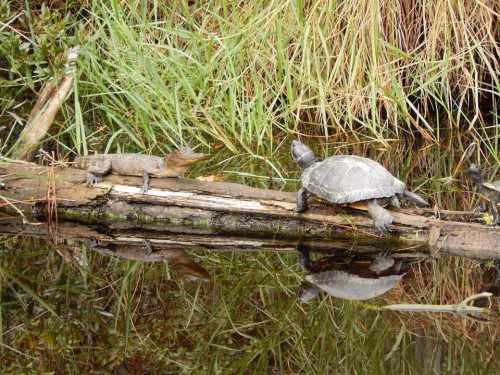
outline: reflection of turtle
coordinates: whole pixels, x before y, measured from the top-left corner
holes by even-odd
[[[341,204],[348,204],[357,208],[366,207],[374,222],[375,227],[382,231],[387,230],[387,226],[393,222],[392,215],[379,204],[386,200],[390,200],[391,206],[400,207],[398,196],[408,199],[420,205],[427,205],[426,201],[418,195],[408,191],[404,183],[392,175],[379,163],[367,158],[348,155],[333,156],[321,161],[317,161],[311,149],[299,141],[294,140],[291,149],[293,158],[304,170],[301,176],[302,188],[298,191],[296,212],[302,212],[306,210],[308,197],[313,194],[332,203]]]
[[[500,179],[493,182],[484,182],[484,172],[477,167],[473,164],[466,170],[465,173],[479,189],[480,193],[487,197],[489,202],[490,210],[493,217],[493,225],[500,225],[500,218],[497,209],[496,205],[500,200]]]
[[[305,276],[305,280],[300,287],[298,294],[300,302],[305,303],[317,296],[321,290],[334,297],[352,300],[365,300],[382,295],[397,285],[404,275],[404,268],[401,261],[395,261],[393,257],[381,253],[372,261],[353,260],[346,263],[346,256],[335,256],[312,263],[310,262],[309,251],[305,246],[298,245],[300,265],[310,273]]]

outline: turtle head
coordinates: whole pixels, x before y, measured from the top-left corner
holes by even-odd
[[[293,159],[303,168],[306,168],[313,164],[316,160],[313,152],[308,146],[297,140],[293,140],[291,147],[291,151]]]
[[[473,182],[477,184],[481,184],[482,183],[484,179],[484,175],[483,171],[474,164],[471,164],[467,170],[465,171],[465,175],[469,177]]]
[[[299,301],[302,303],[307,303],[311,300],[315,298],[319,295],[319,288],[312,284],[306,281],[304,281],[300,286],[297,294],[298,294]]]

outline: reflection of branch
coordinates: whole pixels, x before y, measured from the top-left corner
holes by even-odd
[[[396,304],[384,306],[381,308],[383,309],[402,312],[419,312],[442,313],[454,313],[463,316],[469,316],[476,317],[490,309],[469,305],[469,303],[480,298],[491,297],[493,293],[484,292],[470,296],[458,304],[444,305],[418,304]]]
[[[54,79],[48,82],[43,88],[31,112],[26,125],[14,146],[12,155],[13,159],[31,160],[33,152],[50,127],[59,109],[73,87],[75,72],[74,66],[80,50],[78,46],[77,47],[69,48],[65,53],[66,62],[64,76],[60,79]]]
[[[22,223],[25,224],[35,225],[39,225],[41,223],[34,223],[29,221],[21,210],[13,204],[10,200],[5,197],[1,195],[0,194],[0,199],[2,199],[6,204],[12,208],[20,215],[22,219]]]

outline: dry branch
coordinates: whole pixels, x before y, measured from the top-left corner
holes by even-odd
[[[371,219],[363,212],[335,207],[319,202],[314,202],[305,214],[294,213],[295,193],[258,189],[232,183],[206,182],[183,179],[153,179],[147,195],[140,192],[141,178],[118,176],[108,176],[102,184],[92,188],[85,187],[85,171],[59,167],[54,170],[56,184],[57,214],[60,222],[70,221],[97,225],[108,230],[147,230],[155,236],[163,235],[169,237],[176,235],[211,236],[228,236],[261,240],[284,239],[295,241],[299,238],[340,241],[345,247],[356,240],[356,246],[397,249],[425,247],[435,252],[441,251],[457,255],[475,258],[500,258],[500,229],[475,223],[440,220],[431,217],[430,213],[418,215],[414,209],[391,211],[395,219],[390,236],[381,236],[373,229]],[[34,164],[5,161],[0,164],[5,185],[3,196],[27,213],[44,214],[48,186],[47,169]]]
[[[49,129],[52,124],[57,113],[70,92],[73,85],[75,72],[74,65],[79,53],[79,47],[69,48],[65,53],[66,62],[64,75],[58,79],[54,79],[48,82],[43,88],[31,112],[26,125],[20,135],[18,140],[14,146],[12,158],[22,160],[32,160],[34,151]]]

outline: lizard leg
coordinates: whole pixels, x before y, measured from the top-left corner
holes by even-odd
[[[149,188],[149,184],[150,176],[148,171],[144,171],[143,174],[143,183],[142,192],[145,193],[147,192]]]
[[[379,205],[376,199],[374,199],[369,201],[368,206],[368,214],[373,218],[375,228],[381,232],[387,232],[389,228],[387,227],[392,223],[393,219],[391,214],[385,209]]]
[[[89,166],[87,170],[87,186],[92,186],[98,183],[102,180],[102,176],[111,173],[111,160],[104,160],[100,162],[96,162],[96,164]]]

